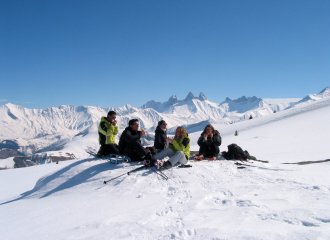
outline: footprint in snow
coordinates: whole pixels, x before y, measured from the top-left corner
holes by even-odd
[[[294,211],[294,212],[289,211],[289,212],[278,213],[272,214],[259,214],[258,217],[262,220],[273,220],[283,222],[287,224],[308,227],[320,227],[320,224],[325,223],[330,223],[330,219],[313,217],[303,213]]]
[[[179,231],[175,233],[173,233],[164,237],[164,239],[193,239],[196,235],[196,230],[194,229],[186,229]]]

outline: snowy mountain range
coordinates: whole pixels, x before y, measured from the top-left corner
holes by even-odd
[[[122,107],[110,108],[105,108],[90,106],[63,106],[44,109],[29,109],[9,103],[0,107],[0,159],[6,159],[20,156],[35,159],[45,159],[45,154],[49,156],[51,151],[54,156],[59,156],[63,159],[69,159],[75,154],[70,152],[60,152],[64,147],[75,139],[83,137],[93,133],[94,137],[91,141],[90,145],[98,147],[97,126],[101,117],[106,115],[109,110],[116,111],[120,130],[123,130],[127,125],[129,119],[135,118],[139,119],[141,127],[145,128],[148,132],[148,136],[145,140],[145,144],[152,144],[152,136],[157,122],[163,119],[168,123],[168,134],[173,133],[177,126],[184,125],[190,134],[194,132],[200,131],[209,123],[226,125],[246,120],[252,115],[255,118],[273,114],[277,112],[292,108],[296,106],[329,97],[330,88],[328,86],[318,94],[309,95],[301,99],[263,99],[255,97],[243,97],[236,99],[226,98],[224,102],[216,103],[209,101],[202,92],[197,98],[190,92],[185,99],[180,100],[175,96],[171,96],[168,101],[164,102],[149,101],[140,107],[134,107],[128,104]],[[50,160],[54,161],[54,157]]]

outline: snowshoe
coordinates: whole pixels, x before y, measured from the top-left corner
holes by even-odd
[[[197,153],[194,157],[194,160],[199,161],[200,161],[204,160],[204,156],[202,155],[197,155]]]
[[[130,163],[131,161],[130,157],[129,157],[125,155],[118,155],[114,154],[110,154],[106,156],[107,161],[109,161],[109,162],[114,164],[123,163]]]

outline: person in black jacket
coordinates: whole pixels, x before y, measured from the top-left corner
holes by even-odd
[[[138,119],[131,119],[129,122],[129,126],[124,130],[120,138],[119,143],[119,151],[121,155],[125,155],[131,158],[132,161],[135,161],[150,160],[152,156],[149,150],[143,147],[140,139],[144,134],[145,136],[145,132],[144,130],[140,131],[138,131],[139,126]]]
[[[213,158],[211,159],[216,160],[218,156],[220,151],[219,147],[221,144],[221,138],[220,134],[216,129],[215,131],[214,127],[210,124],[205,127],[205,128],[198,140],[198,145],[200,146],[199,153],[199,154],[195,156],[196,161],[197,160],[201,160],[205,158],[206,157]]]
[[[166,148],[167,138],[167,132],[166,134],[167,129],[166,127],[167,125],[165,121],[163,120],[162,120],[158,122],[158,125],[155,131],[155,137],[154,146],[158,151],[159,152],[165,149]]]

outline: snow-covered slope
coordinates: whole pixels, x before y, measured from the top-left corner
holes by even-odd
[[[330,97],[330,87],[326,87],[326,88],[322,90],[319,94],[310,94],[306,96],[306,97],[292,105],[291,107],[294,107],[298,105],[309,103],[315,101],[317,101],[321,99]]]
[[[0,126],[1,130],[0,137],[1,140],[13,140],[21,147],[20,151],[27,154],[31,154],[47,147],[53,144],[59,145],[73,137],[77,134],[83,131],[97,121],[99,121],[100,117],[105,114],[105,110],[98,107],[84,107],[62,106],[39,110],[37,109],[29,109],[8,103],[7,105],[0,106]]]
[[[23,239],[187,239],[330,239],[330,211],[328,206],[330,201],[330,162],[302,165],[284,163],[329,159],[330,151],[328,146],[330,133],[329,120],[330,98],[324,98],[266,116],[228,125],[214,124],[221,134],[223,140],[221,151],[225,150],[228,144],[235,142],[258,158],[271,161],[267,163],[254,162],[244,169],[238,169],[232,161],[190,162],[192,168],[173,168],[163,171],[170,179],[165,181],[149,169],[144,169],[128,175],[124,173],[141,166],[137,163],[115,165],[102,160],[95,160],[81,154],[79,159],[27,168],[4,170],[0,172],[0,226],[1,238],[8,240]],[[67,151],[78,151],[77,145],[86,146],[96,136],[91,129],[84,134],[74,137],[72,142],[65,145]],[[193,143],[192,149],[197,150],[196,141],[201,132],[189,133]],[[104,185],[103,181],[122,175],[125,175]],[[238,130],[239,136],[234,136],[234,130]]]
[[[236,143],[249,151],[252,155],[256,154],[261,159],[270,159],[271,161],[282,162],[307,161],[313,159],[313,154],[317,154],[320,159],[325,159],[330,157],[330,148],[327,147],[330,140],[330,113],[330,97],[306,104],[296,105],[297,106],[271,115],[253,119],[248,121],[240,122],[228,125],[216,124],[212,124],[221,134],[223,142],[221,147],[221,151],[226,151],[229,144]],[[192,141],[192,150],[198,150],[197,140],[201,132],[196,132],[189,135]],[[236,129],[239,135],[235,136]],[[265,155],[259,155],[261,151]]]
[[[278,112],[283,110],[289,107],[295,103],[301,100],[301,98],[295,98],[281,99],[277,99],[263,98],[263,99],[272,109],[274,111]]]

